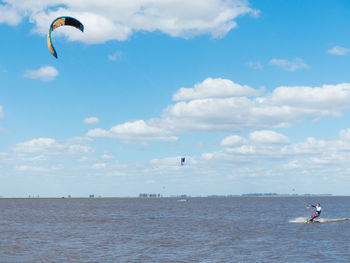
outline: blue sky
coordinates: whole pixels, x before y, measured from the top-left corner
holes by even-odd
[[[132,2],[122,1],[44,1],[2,0],[0,4],[0,31],[2,38],[0,48],[0,196],[7,196],[87,196],[91,194],[106,196],[136,196],[141,192],[162,194],[166,196],[180,194],[199,195],[222,194],[237,194],[253,192],[350,194],[348,187],[350,180],[350,103],[350,76],[348,72],[350,51],[350,3],[346,1],[241,1],[206,0],[186,2],[178,0],[158,1],[153,0]],[[64,15],[76,17],[85,25],[84,33],[69,27],[58,28],[51,35],[58,54],[58,60],[51,55],[46,44],[47,29],[54,18]],[[185,166],[180,165],[181,156],[186,156]]]

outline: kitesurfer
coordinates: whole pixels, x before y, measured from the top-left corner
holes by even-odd
[[[309,220],[311,222],[313,222],[314,219],[320,216],[321,212],[322,209],[320,204],[318,203],[315,205],[310,204],[310,205],[306,207],[309,209],[311,207],[315,208],[316,210],[314,214],[313,214]]]

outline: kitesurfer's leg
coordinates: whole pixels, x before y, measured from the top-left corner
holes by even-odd
[[[313,222],[314,219],[318,217],[318,214],[316,213],[312,215],[310,219],[310,222]]]

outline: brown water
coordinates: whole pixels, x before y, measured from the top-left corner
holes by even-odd
[[[308,216],[313,212],[304,208],[306,203],[321,202],[323,209],[322,218],[337,218],[350,217],[350,197],[238,197],[236,198],[193,198],[186,202],[179,202],[173,198],[148,199],[130,198],[73,199],[0,199],[0,262],[204,262],[350,262],[350,222],[337,222],[325,224],[300,224],[290,223],[291,219],[301,216]]]

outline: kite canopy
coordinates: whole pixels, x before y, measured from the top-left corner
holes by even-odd
[[[84,31],[84,27],[82,23],[73,17],[63,16],[64,17],[59,17],[54,20],[53,21],[50,26],[49,29],[47,36],[47,41],[48,47],[52,55],[56,57],[57,59],[57,53],[52,43],[51,36],[51,32],[55,30],[57,28],[61,26],[72,26],[78,29],[83,32]]]
[[[184,165],[185,161],[185,157],[182,157],[181,160],[181,165]]]

